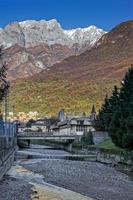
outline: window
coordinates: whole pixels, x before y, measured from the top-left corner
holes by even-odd
[[[76,131],[79,132],[87,132],[87,126],[85,125],[77,125],[76,127]]]
[[[77,120],[77,124],[79,125],[83,125],[84,123],[84,121],[82,120]]]

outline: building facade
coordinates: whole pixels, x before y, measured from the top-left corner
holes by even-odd
[[[55,136],[57,134],[62,135],[84,135],[82,134],[90,131],[95,131],[94,127],[92,126],[92,122],[89,117],[73,117],[75,118],[67,119],[63,121],[58,122],[57,124],[53,126],[51,131],[52,131]]]
[[[49,125],[49,119],[45,118],[43,119],[39,119],[35,121],[35,122],[31,124],[31,130],[35,131],[48,132],[49,131],[49,127],[50,123]]]

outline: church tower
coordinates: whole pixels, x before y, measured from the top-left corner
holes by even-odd
[[[66,120],[66,116],[64,110],[65,109],[63,109],[59,111],[58,116],[59,121],[63,121]]]
[[[92,119],[90,120],[95,120],[96,118],[96,112],[94,104],[93,104],[90,117]]]

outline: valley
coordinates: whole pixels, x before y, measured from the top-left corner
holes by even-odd
[[[8,61],[8,77],[11,83],[10,98],[9,96],[10,113],[12,110],[17,117],[17,112],[23,112],[27,113],[31,111],[38,112],[40,117],[45,115],[48,116],[54,116],[60,109],[64,108],[66,112],[76,114],[85,112],[87,115],[90,111],[94,103],[98,113],[98,111],[106,95],[110,95],[115,83],[119,88],[119,86],[124,75],[133,62],[133,21],[131,20],[122,23],[113,28],[108,34],[95,26],[91,26],[83,29],[63,30],[60,25],[56,20],[44,21],[29,21],[13,23],[1,30],[1,34],[4,33],[4,39],[0,34],[0,38],[6,45],[4,51],[3,59]],[[11,39],[12,33],[15,36]],[[30,33],[32,37],[28,37]]]
[[[53,65],[50,68],[42,69],[41,72],[36,73],[32,76],[25,78],[17,79],[12,82],[11,92],[11,101],[13,105],[14,103],[16,113],[23,110],[24,112],[35,111],[39,112],[41,116],[42,115],[54,116],[60,109],[65,108],[66,112],[76,114],[85,112],[86,113],[90,112],[93,104],[95,104],[97,111],[98,111],[106,95],[110,95],[113,88],[115,84],[119,87],[119,86],[124,75],[133,62],[133,22],[131,19],[130,21],[124,22],[117,26],[108,33],[107,33],[101,37],[92,48],[79,55],[69,57],[60,62]],[[21,67],[19,67],[21,73]]]

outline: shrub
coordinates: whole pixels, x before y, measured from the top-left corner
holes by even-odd
[[[83,134],[82,139],[81,137],[81,142],[84,144],[89,145],[93,145],[94,144],[93,139],[93,135],[91,131],[88,132]]]

